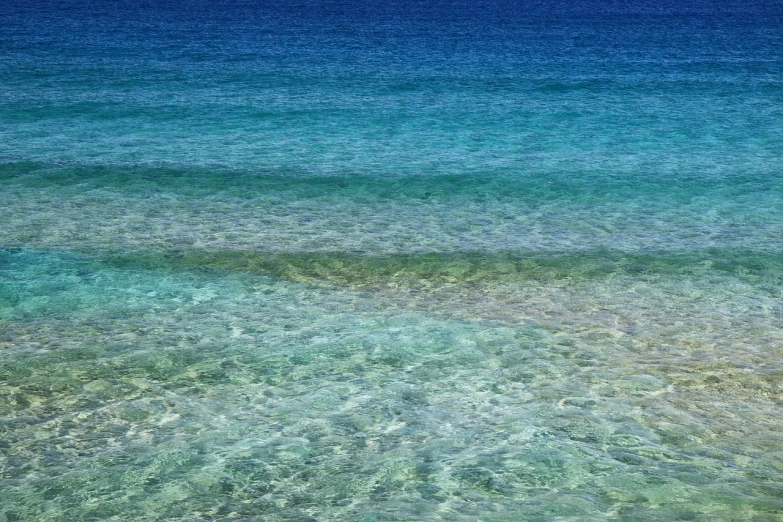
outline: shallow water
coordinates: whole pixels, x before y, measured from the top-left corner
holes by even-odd
[[[93,6],[9,3],[1,11],[0,204],[0,520],[780,520],[783,515],[783,113],[783,10],[778,4],[629,6],[500,4],[318,4]]]
[[[437,296],[410,296],[398,291],[363,291],[291,282],[232,270],[96,260],[79,256],[10,250],[4,254],[3,376],[4,416],[4,496],[23,519],[26,512],[45,518],[124,516],[155,519],[251,517],[286,519],[309,515],[330,518],[546,518],[606,515],[640,519],[698,517],[746,518],[776,511],[781,460],[779,426],[781,367],[780,299],[735,276],[715,276],[715,281],[666,274],[632,278],[607,276],[563,285],[562,280],[502,284],[496,295],[439,288]],[[715,288],[732,289],[729,295],[712,295]],[[535,286],[536,302],[522,299]]]

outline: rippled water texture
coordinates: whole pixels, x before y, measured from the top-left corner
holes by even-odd
[[[783,30],[781,3],[566,3],[354,2],[200,2],[84,5],[10,0],[0,10],[0,522],[100,520],[378,521],[389,520],[539,521],[560,520],[783,520]]]

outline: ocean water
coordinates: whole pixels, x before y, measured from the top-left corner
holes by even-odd
[[[780,2],[416,1],[210,1],[96,2],[7,0],[0,5],[0,521],[177,520],[295,521],[783,520],[783,6]]]

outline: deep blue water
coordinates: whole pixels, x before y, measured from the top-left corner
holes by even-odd
[[[779,2],[227,2],[33,2],[9,0],[0,14],[0,520],[779,520],[783,515],[783,5]]]

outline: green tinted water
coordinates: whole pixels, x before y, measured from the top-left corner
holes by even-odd
[[[160,2],[136,5],[8,2],[0,6],[0,330],[0,521],[177,520],[267,521],[496,520],[780,520],[783,515],[783,82],[781,11],[776,2],[627,4],[499,2],[288,3]]]

